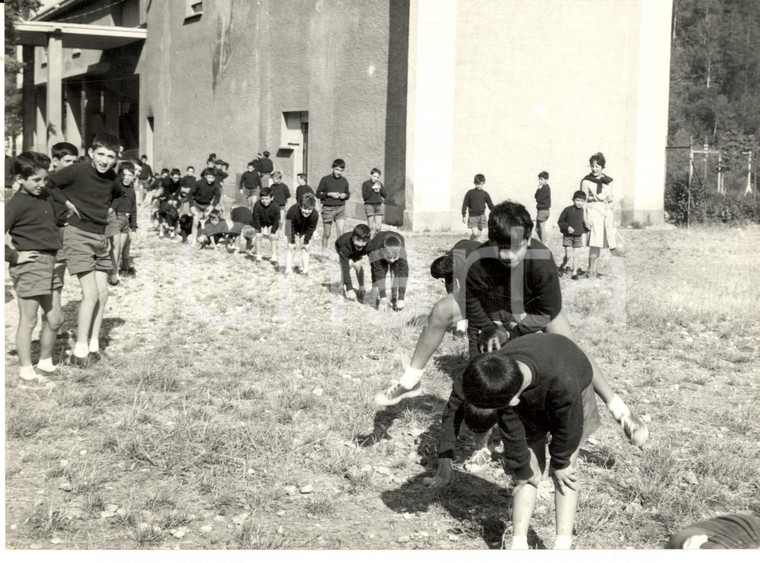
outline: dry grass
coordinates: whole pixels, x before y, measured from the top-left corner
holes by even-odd
[[[84,372],[66,367],[54,390],[19,385],[14,358],[7,355],[6,412],[7,459],[6,492],[7,546],[13,548],[338,549],[475,549],[498,546],[509,519],[508,485],[497,465],[479,477],[461,475],[448,491],[430,491],[421,481],[435,469],[440,417],[454,371],[463,365],[465,342],[447,337],[426,371],[424,396],[387,409],[376,410],[371,396],[401,373],[421,329],[413,324],[443,293],[442,285],[429,277],[428,263],[458,240],[457,235],[409,235],[412,280],[405,313],[380,313],[335,295],[336,262],[315,260],[311,277],[286,279],[267,263],[257,266],[241,257],[207,251],[198,253],[143,232],[137,243],[139,276],[110,298],[106,318],[108,359]],[[697,518],[728,512],[760,512],[757,460],[760,429],[757,397],[758,289],[759,231],[694,230],[690,232],[637,230],[627,236],[631,250],[626,260],[607,259],[602,269],[612,275],[597,281],[562,281],[566,308],[576,326],[578,340],[633,409],[651,417],[652,440],[643,453],[629,446],[608,415],[582,465],[583,492],[576,527],[578,548],[660,548],[673,530]],[[542,497],[536,511],[531,539],[537,545],[553,544],[553,503]],[[66,278],[67,329],[71,329],[78,299],[76,282]],[[12,335],[16,320],[15,302],[6,303],[6,335]],[[458,457],[465,457],[474,443],[466,433]]]

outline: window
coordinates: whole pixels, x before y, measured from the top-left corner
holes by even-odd
[[[202,0],[185,0],[185,19],[193,18],[198,17],[202,14],[203,10],[203,4]]]

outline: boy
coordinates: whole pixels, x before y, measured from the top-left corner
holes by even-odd
[[[265,150],[257,163],[256,170],[260,178],[260,183],[262,187],[270,187],[270,176],[273,170],[274,170],[272,161],[269,159],[270,153]]]
[[[309,193],[315,196],[315,193],[311,186],[307,184],[307,175],[304,173],[298,173],[297,176],[298,187],[296,189],[296,203],[300,204],[302,199],[305,194]]]
[[[10,274],[16,293],[19,310],[19,322],[16,335],[16,347],[20,366],[19,375],[22,380],[42,379],[56,370],[52,362],[53,349],[57,333],[64,320],[59,301],[53,300],[53,293],[61,287],[60,282],[54,273],[56,254],[61,245],[55,210],[50,196],[43,191],[51,159],[43,154],[25,150],[14,159],[14,181],[20,185],[19,190],[5,205],[5,232],[9,233],[13,247],[5,246],[5,260],[10,263]],[[36,368],[31,364],[31,345],[32,333],[37,321],[37,312],[40,307],[43,311],[40,338],[40,358]]]
[[[280,208],[281,215],[280,219],[280,223],[284,225],[285,218],[285,214],[288,208],[286,207],[291,196],[288,186],[282,182],[282,174],[279,170],[272,173],[272,182],[270,186],[274,200]]]
[[[108,278],[109,285],[118,286],[120,282],[119,273],[123,252],[127,242],[130,230],[136,230],[136,196],[133,184],[135,177],[135,167],[130,161],[122,161],[118,167],[118,174],[122,189],[126,192],[126,197],[114,203],[109,211],[108,220],[105,233],[109,240],[109,252],[112,263],[112,269]]]
[[[132,277],[136,276],[136,271],[131,262],[131,243],[133,236],[137,229],[136,214],[136,205],[130,215],[130,228],[124,233],[122,233],[122,239],[126,239],[121,252],[121,265],[119,271],[119,275]],[[139,183],[138,177],[142,169],[142,161],[133,157],[130,161],[134,167],[135,180],[133,181],[132,186],[135,187],[135,199],[137,196],[137,187]],[[126,188],[127,197],[130,197],[129,191]]]
[[[189,209],[193,219],[191,238],[191,244],[196,245],[197,230],[199,226],[204,227],[210,213],[216,206],[219,202],[221,198],[221,190],[219,184],[216,179],[216,172],[214,168],[206,168],[203,174],[203,178],[197,182],[188,194]]]
[[[184,193],[188,193],[196,183],[197,179],[195,175],[195,170],[193,166],[188,166],[186,169],[186,175],[181,178],[181,185]]]
[[[366,290],[364,282],[364,273],[362,259],[367,253],[367,247],[371,237],[369,226],[360,223],[350,233],[346,233],[337,238],[335,244],[335,249],[338,254],[341,270],[342,286],[346,300],[356,300],[357,296],[352,284],[350,272],[352,268],[355,272],[360,293],[358,301],[362,301]]]
[[[169,201],[159,201],[159,207],[157,213],[159,225],[159,238],[165,238],[167,231],[171,238],[175,238],[179,223],[179,212]]]
[[[179,199],[182,194],[181,172],[176,168],[171,170],[170,174],[162,179],[159,185],[153,196],[153,200],[151,205],[152,211],[152,220],[155,228],[159,229],[159,220],[158,213],[160,202],[168,202],[177,207],[179,206]]]
[[[292,255],[297,245],[301,248],[302,265],[301,274],[309,275],[309,245],[311,238],[316,230],[318,222],[318,218],[315,212],[316,200],[314,194],[306,193],[300,203],[294,205],[287,211],[285,222],[285,229],[289,244],[286,256],[286,274],[292,273]]]
[[[252,225],[256,232],[255,242],[256,252],[256,261],[261,262],[261,246],[262,238],[266,237],[271,241],[272,253],[271,262],[276,268],[278,259],[277,242],[275,235],[280,225],[280,211],[279,207],[274,200],[271,189],[267,187],[262,187],[260,191],[260,199],[254,206],[252,213]]]
[[[343,175],[345,168],[345,162],[341,159],[335,159],[332,164],[332,173],[322,178],[318,185],[316,196],[322,203],[322,213],[323,227],[322,250],[325,254],[333,221],[336,225],[336,237],[338,238],[343,234],[345,222],[345,202],[349,197],[349,183]]]
[[[551,199],[551,190],[548,183],[549,175],[547,171],[542,171],[538,176],[539,186],[534,196],[537,204],[536,229],[535,227],[537,238],[543,243],[545,242],[545,224],[550,215]]]
[[[404,310],[404,300],[409,273],[409,269],[403,236],[394,232],[384,231],[377,234],[369,243],[366,248],[366,252],[369,257],[372,277],[373,291],[377,290],[379,295],[378,310],[382,312],[387,310],[388,304],[386,293],[386,277],[390,272],[391,280],[391,297],[390,306],[397,311]]]
[[[589,231],[584,222],[584,207],[586,199],[586,193],[579,190],[574,193],[573,198],[574,205],[568,207],[563,210],[558,220],[558,225],[563,236],[563,246],[565,249],[565,255],[559,270],[559,275],[570,272],[573,280],[579,280],[580,250],[583,246],[583,235]],[[566,270],[567,263],[571,261],[572,266]]]
[[[77,147],[70,143],[66,142],[60,142],[55,144],[51,147],[52,165],[52,170],[54,171],[69,166],[77,161],[79,155]]]
[[[142,171],[138,177],[139,181],[138,188],[138,200],[141,206],[142,205],[149,189],[149,185],[153,183],[153,171],[151,167],[148,163],[148,156],[144,154],[140,157],[142,164]]]
[[[230,219],[234,231],[240,234],[239,242],[245,241],[245,249],[246,255],[250,255],[251,250],[256,233],[253,227],[253,215],[251,209],[246,206],[240,206],[232,209],[230,213]]]
[[[513,528],[512,549],[528,549],[527,535],[537,496],[537,489],[546,466],[546,447],[549,434],[550,473],[555,487],[556,530],[555,549],[570,549],[578,496],[577,460],[580,446],[600,424],[592,385],[593,365],[576,344],[564,336],[555,334],[531,334],[510,342],[493,354],[481,354],[471,359],[461,375],[454,382],[452,392],[443,414],[436,485],[444,485],[451,481],[455,441],[462,420],[476,433],[487,432],[494,424],[498,424],[504,446],[504,469],[514,480],[512,514]]]
[[[477,240],[482,233],[483,228],[487,225],[485,214],[485,207],[488,206],[489,211],[492,211],[494,207],[489,194],[484,190],[485,178],[483,174],[476,174],[474,178],[474,183],[475,187],[469,190],[464,197],[462,207],[462,213],[463,221],[471,231],[471,240]],[[469,220],[467,217],[469,212]]]
[[[60,283],[60,287],[54,290],[53,294],[53,298],[59,309],[61,306],[61,295],[65,277],[66,265],[62,249],[62,244],[63,228],[68,217],[68,211],[57,202],[53,202],[54,208],[56,212],[57,223],[61,240],[61,247],[56,254],[56,261],[54,271],[55,275]],[[66,142],[60,142],[52,145],[52,170],[53,172],[67,167],[75,163],[79,155],[77,147],[70,143]]]
[[[378,168],[373,168],[370,173],[370,179],[362,183],[362,193],[364,201],[364,207],[370,229],[373,236],[381,230],[384,213],[383,203],[387,195],[384,185],[380,182],[381,172]]]
[[[207,245],[214,249],[218,248],[217,243],[224,239],[229,229],[225,222],[221,219],[221,211],[218,209],[213,209],[209,215],[208,221],[204,227],[198,234],[198,242],[201,249],[206,247]]]
[[[247,171],[242,174],[239,187],[240,192],[247,200],[249,209],[252,209],[257,200],[261,186],[260,179],[256,171],[254,161],[247,163]]]
[[[218,183],[221,187],[223,185],[224,181],[228,176],[228,173],[223,170],[225,162],[221,159],[215,159],[214,164],[215,176]]]
[[[497,351],[506,340],[541,331],[561,335],[573,340],[573,331],[562,309],[562,300],[556,265],[548,248],[535,239],[530,238],[533,222],[524,206],[516,202],[506,201],[496,205],[489,219],[489,240],[471,253],[466,259],[464,271],[456,276],[465,280],[465,293],[464,303],[450,295],[438,302],[431,311],[427,325],[420,336],[410,365],[398,382],[374,397],[378,405],[393,405],[406,397],[421,393],[421,377],[425,365],[439,345],[451,323],[466,317],[468,324],[469,352],[472,357],[481,352],[481,341],[486,352]],[[648,438],[648,429],[640,418],[632,414],[626,404],[615,393],[599,370],[595,366],[593,384],[595,391],[604,402],[615,420],[620,423],[631,443],[640,447]]]

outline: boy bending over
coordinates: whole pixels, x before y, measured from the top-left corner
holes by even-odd
[[[370,261],[373,287],[373,291],[377,291],[379,299],[378,304],[378,311],[387,311],[388,303],[386,292],[386,278],[390,273],[391,289],[391,297],[390,306],[397,311],[404,310],[404,300],[409,273],[403,236],[394,232],[383,231],[376,234],[367,246],[366,251]]]
[[[335,245],[335,249],[338,254],[341,271],[342,284],[345,298],[352,301],[357,299],[357,295],[354,289],[351,279],[351,270],[355,271],[360,294],[359,301],[363,301],[363,296],[366,292],[362,259],[367,253],[367,247],[370,240],[370,230],[367,225],[359,224],[349,233],[345,233],[337,238]]]
[[[307,276],[309,272],[309,244],[318,224],[318,217],[315,212],[316,200],[314,194],[306,192],[300,201],[289,209],[286,215],[285,228],[289,246],[286,256],[286,274],[292,273],[293,254],[298,246],[301,250],[302,264],[301,272]]]

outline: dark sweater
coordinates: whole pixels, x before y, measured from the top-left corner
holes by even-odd
[[[122,188],[124,189],[126,197],[113,205],[112,208],[115,212],[129,213],[129,225],[130,229],[137,229],[137,215],[136,192],[132,184],[125,186],[122,183]]]
[[[367,255],[367,251],[368,245],[361,249],[355,248],[353,244],[353,233],[349,231],[336,239],[335,245],[335,249],[338,254],[341,269],[342,281],[345,287],[346,291],[354,289],[351,282],[349,261],[358,262],[363,256]]]
[[[693,536],[707,536],[707,541],[701,544],[700,549],[756,549],[760,543],[760,518],[751,515],[735,514],[730,514],[700,521],[689,526],[674,534],[666,545],[666,549],[682,549],[686,541]]]
[[[314,194],[314,191],[310,185],[307,184],[303,185],[299,185],[296,189],[296,204],[300,204],[304,195],[308,193]]]
[[[584,221],[584,209],[582,208],[578,209],[575,205],[572,205],[567,207],[562,211],[558,220],[558,225],[562,233],[568,236],[580,236],[589,231],[585,226]],[[568,227],[573,227],[573,233],[568,233]]]
[[[182,187],[182,183],[181,180],[174,183],[171,176],[161,179],[161,188],[165,194],[169,195],[171,198],[175,198],[179,196],[179,193]]]
[[[561,311],[562,303],[558,273],[552,254],[542,243],[535,239],[531,239],[529,248],[523,261],[513,269],[505,265],[498,257],[497,249],[486,242],[479,249],[485,256],[471,265],[467,273],[466,290],[466,317],[471,329],[483,331],[487,338],[495,334],[497,328],[491,317],[501,311],[506,311],[513,314],[526,313],[527,315],[512,331],[513,335],[522,335],[540,331],[548,325]],[[518,280],[513,282],[513,275],[521,278],[522,283]]]
[[[404,300],[405,293],[409,274],[409,269],[404,241],[403,237],[398,233],[387,231],[381,231],[375,235],[366,248],[366,252],[369,256],[373,285],[377,287],[380,298],[386,298],[386,276],[390,270],[397,279],[398,291],[398,300]],[[396,261],[391,263],[386,260],[381,258],[383,245],[384,241],[391,235],[398,237],[402,242],[400,258]]]
[[[535,199],[537,203],[537,208],[538,210],[551,208],[551,190],[549,185],[545,184],[537,189],[535,193]]]
[[[286,234],[290,244],[295,244],[295,236],[303,236],[303,244],[308,245],[318,225],[318,214],[315,209],[308,217],[304,217],[298,205],[294,203],[287,212],[286,217]]]
[[[198,180],[196,176],[184,175],[181,180],[181,185],[183,188],[187,188],[191,189],[195,184]]]
[[[469,216],[471,217],[483,215],[487,204],[490,212],[494,207],[489,194],[483,189],[472,188],[464,196],[462,207],[462,213],[463,217],[469,210]]]
[[[382,203],[387,196],[387,193],[383,184],[379,182],[381,186],[379,192],[376,192],[373,187],[374,183],[372,180],[368,180],[362,183],[362,193],[365,204],[377,204]]]
[[[345,177],[337,178],[332,174],[322,177],[319,183],[316,194],[317,198],[322,201],[323,206],[337,206],[344,205],[350,195],[349,190],[349,183]],[[346,194],[345,199],[329,197],[327,194],[333,192]]]
[[[245,207],[238,207],[231,210],[230,215],[231,221],[245,225],[253,225],[253,216],[252,212],[249,208]]]
[[[218,182],[216,181],[210,185],[205,179],[203,179],[196,182],[196,183],[190,191],[188,195],[188,199],[191,204],[196,203],[205,206],[211,205],[216,206],[219,202],[221,198],[221,190]]]
[[[217,183],[221,185],[228,176],[228,173],[223,171],[224,170],[219,170],[215,169],[215,172],[214,172]]]
[[[281,182],[279,183],[272,183],[270,186],[274,200],[280,207],[284,207],[291,195],[288,186]]]
[[[523,363],[531,370],[532,382],[521,392],[519,404],[515,407],[506,406],[497,410],[498,422],[503,441],[505,466],[515,474],[518,479],[528,479],[532,476],[529,451],[527,447],[525,427],[546,429],[552,437],[549,447],[551,458],[550,466],[555,470],[568,468],[572,454],[579,447],[583,429],[583,410],[582,391],[591,384],[593,372],[589,360],[576,344],[564,336],[555,334],[533,334],[511,340],[496,353]],[[439,446],[439,458],[452,458],[458,433],[463,419],[464,396],[461,372],[455,379],[450,397],[442,415],[442,428]]]
[[[262,157],[258,162],[256,166],[257,171],[262,174],[266,173],[270,173],[274,170],[272,161],[266,157]]]
[[[246,188],[249,189],[255,189],[261,186],[261,182],[258,174],[255,170],[253,171],[245,171],[242,175],[240,181],[240,189]]]
[[[153,171],[150,165],[146,162],[142,163],[142,169],[140,174],[138,178],[141,180],[147,180],[153,177]]]
[[[262,228],[267,227],[271,227],[270,233],[276,233],[280,225],[280,206],[273,200],[267,207],[263,206],[261,202],[257,201],[253,208],[252,215],[252,224],[257,232],[261,232]]]
[[[68,219],[69,224],[85,231],[100,234],[104,234],[108,219],[108,209],[120,204],[118,200],[127,196],[115,172],[111,170],[101,176],[90,162],[84,162],[72,165],[54,172],[47,177],[47,184],[53,199],[64,205],[68,200],[77,208],[81,217],[73,213]]]
[[[39,196],[34,196],[20,188],[13,197],[5,205],[5,232],[9,233],[13,247],[5,246],[6,252],[5,260],[15,266],[19,251],[30,251],[53,252],[61,248],[61,240],[57,222],[56,212],[50,195],[45,191]]]

